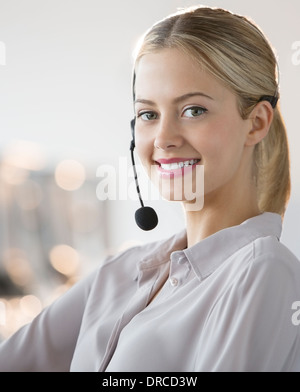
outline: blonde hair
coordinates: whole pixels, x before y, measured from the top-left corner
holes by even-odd
[[[176,48],[183,51],[200,63],[202,67],[209,72],[231,90],[236,95],[239,111],[243,119],[247,118],[257,103],[264,97],[279,97],[277,77],[277,61],[271,46],[262,32],[254,23],[244,17],[219,8],[195,7],[179,11],[156,23],[146,33],[136,55],[136,64],[141,57],[148,53],[165,48]],[[258,205],[261,211],[275,212],[284,215],[290,192],[290,169],[288,145],[285,126],[280,111],[278,103],[274,110],[274,117],[268,135],[254,148],[254,165],[257,184]]]

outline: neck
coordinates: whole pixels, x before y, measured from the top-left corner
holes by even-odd
[[[244,221],[260,214],[257,202],[255,187],[251,186],[249,190],[249,187],[231,188],[236,190],[228,192],[225,190],[206,195],[204,201],[204,207],[199,211],[188,211],[185,207],[186,219],[188,247],[193,245],[205,238],[225,228],[241,224]]]

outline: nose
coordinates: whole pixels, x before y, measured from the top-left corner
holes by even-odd
[[[171,148],[178,148],[182,146],[184,139],[177,123],[173,120],[166,117],[166,118],[161,117],[160,121],[157,125],[157,130],[154,141],[154,147],[158,149],[167,150]]]

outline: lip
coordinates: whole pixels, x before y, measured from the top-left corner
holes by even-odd
[[[181,162],[191,160],[200,160],[200,158],[188,157],[184,157],[186,158],[180,157],[182,158],[178,158],[162,159],[157,159],[154,161],[160,164],[168,164]]]
[[[156,159],[155,162],[157,165],[157,172],[158,170],[160,176],[165,178],[169,178],[182,177],[185,175],[190,174],[197,165],[201,162],[201,158],[173,158],[167,159],[161,158],[163,159]],[[168,164],[182,162],[186,161],[190,161],[191,160],[197,160],[198,162],[192,165],[182,167],[182,168],[175,169],[171,169],[167,170],[162,168],[160,164]]]

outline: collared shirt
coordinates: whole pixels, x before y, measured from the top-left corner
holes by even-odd
[[[185,230],[166,240],[135,247],[105,260],[97,271],[73,286],[69,291],[40,313],[34,320],[0,345],[0,371],[42,371],[149,372],[251,372],[300,372],[300,328],[293,304],[300,301],[300,262],[279,240],[281,232],[281,217],[273,213],[264,213],[237,226],[224,229],[188,248]]]

